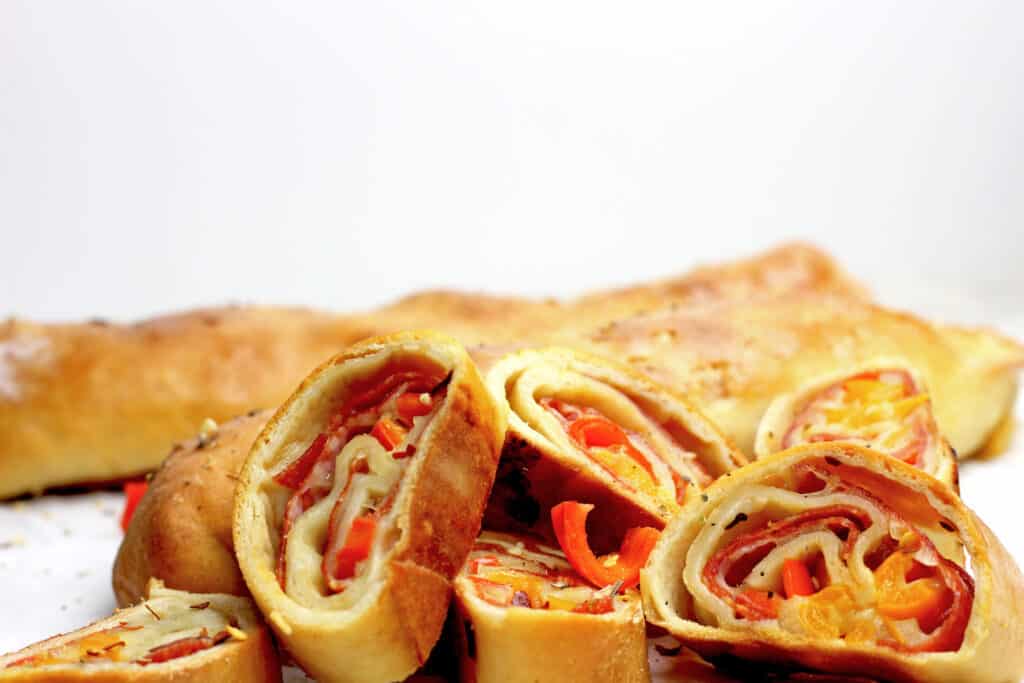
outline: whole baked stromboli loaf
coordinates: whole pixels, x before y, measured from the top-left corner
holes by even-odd
[[[300,379],[325,359],[364,337],[410,329],[438,329],[464,343],[518,348],[556,343],[627,362],[694,402],[749,456],[759,419],[775,395],[792,391],[813,377],[881,355],[899,355],[920,370],[931,388],[940,429],[963,457],[980,449],[1007,412],[1016,388],[1016,370],[1024,364],[1022,347],[991,333],[939,326],[869,305],[863,290],[819,250],[791,244],[745,261],[697,269],[684,276],[614,291],[597,292],[566,303],[430,291],[368,313],[344,316],[302,309],[239,307],[190,312],[127,325],[102,323],[43,325],[13,319],[0,324],[0,499],[54,487],[121,480],[156,468],[170,444],[194,434],[207,416],[221,422],[253,409],[277,406]]]

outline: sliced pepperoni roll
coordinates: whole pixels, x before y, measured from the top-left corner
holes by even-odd
[[[562,500],[571,499],[596,504],[592,532],[599,546],[613,546],[629,526],[662,527],[688,497],[746,461],[723,434],[688,401],[623,365],[564,348],[518,351],[499,359],[486,374],[488,388],[507,410],[509,422],[502,462],[487,518],[487,528],[530,530],[546,535],[547,511]]]
[[[906,363],[898,360],[875,360],[867,364],[814,378],[792,393],[776,398],[761,420],[755,442],[755,454],[758,458],[799,444],[832,441],[850,441],[894,457],[920,469],[958,490],[958,473],[956,457],[948,442],[941,434],[932,410],[931,396],[920,374]]]
[[[1024,577],[1003,546],[947,486],[903,462],[848,442],[824,442],[797,446],[758,461],[720,480],[691,502],[663,533],[640,576],[647,618],[705,656],[726,655],[796,665],[835,674],[864,675],[896,681],[1017,681],[1024,672],[1024,626],[1018,617],[1024,608]]]
[[[135,606],[119,610],[109,617],[76,631],[51,638],[0,658],[0,681],[8,682],[158,683],[166,681],[190,681],[216,683],[227,681],[277,682],[281,680],[281,668],[270,636],[250,599],[220,594],[192,593],[168,589],[156,580],[150,582],[147,599]]]
[[[233,532],[235,551],[245,581],[268,621],[294,658],[311,675],[322,681],[390,681],[403,679],[424,662],[441,632],[454,578],[479,531],[485,501],[492,484],[503,434],[503,420],[465,349],[445,336],[425,333],[404,333],[367,340],[348,349],[315,370],[267,423],[242,468],[236,499]]]
[[[480,683],[558,683],[574,680],[601,683],[646,683],[649,679],[644,621],[638,591],[617,586],[596,587],[576,572],[560,550],[531,537],[485,531],[477,540],[455,583],[457,606],[456,634],[460,643],[462,681]]]

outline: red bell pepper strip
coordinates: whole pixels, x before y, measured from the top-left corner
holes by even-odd
[[[312,468],[319,459],[327,440],[327,434],[322,433],[317,436],[304,453],[281,472],[274,477],[275,482],[294,490],[305,480]]]
[[[355,576],[357,565],[369,556],[375,535],[377,520],[372,513],[355,518],[346,537],[345,544],[337,551],[333,578],[340,580],[349,579]]]
[[[591,614],[599,615],[608,613],[614,610],[613,595],[607,595],[602,597],[586,600],[573,608],[572,612],[576,613]]]
[[[123,486],[125,497],[125,505],[120,522],[122,530],[126,531],[138,505],[148,488],[148,482],[144,480],[142,481],[133,481],[125,482]]]
[[[143,665],[164,662],[183,657],[208,649],[231,637],[225,631],[214,637],[207,636],[204,628],[201,635],[183,638],[152,648],[147,655],[136,662]]]
[[[618,425],[601,415],[584,415],[570,423],[568,431],[570,438],[585,448],[621,448],[634,460],[641,465],[651,478],[654,478],[653,468],[647,458],[633,445],[625,431]]]
[[[382,417],[376,423],[371,431],[371,435],[376,438],[381,445],[388,451],[392,451],[402,442],[408,432],[400,425],[389,417]]]
[[[789,558],[784,561],[782,569],[782,574],[783,588],[787,598],[798,596],[808,596],[814,594],[815,590],[811,578],[810,573],[802,560],[794,558]]]
[[[616,560],[608,563],[608,558],[595,556],[587,541],[586,520],[594,506],[573,501],[566,501],[555,506],[551,511],[552,522],[557,539],[568,560],[577,573],[596,586],[604,587],[621,581],[624,588],[635,586],[639,580],[639,571],[644,565],[660,534],[658,530],[648,527],[631,528],[626,534]]]

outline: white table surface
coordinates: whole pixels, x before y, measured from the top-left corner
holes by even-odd
[[[30,500],[0,503],[0,585],[4,585],[0,623],[0,652],[11,651],[56,633],[74,629],[108,614],[115,606],[110,581],[113,560],[122,536],[119,520],[124,498],[115,492],[96,492],[72,495],[49,495]],[[1024,560],[1024,530],[1019,511],[1020,486],[1024,479],[1024,429],[1016,429],[1008,450],[996,459],[963,462],[961,470],[962,497],[995,532],[1019,563]],[[1012,320],[1000,326],[1003,331],[1024,339],[1024,320]],[[1014,411],[1018,427],[1024,422],[1024,397],[1019,397]]]

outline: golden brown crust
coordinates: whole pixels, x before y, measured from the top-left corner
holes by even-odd
[[[560,683],[564,681],[586,681],[594,683],[645,683],[649,681],[643,614],[638,600],[630,607],[609,615],[585,615],[562,611],[520,608],[493,608],[474,597],[461,580],[457,585],[456,631],[462,680],[467,683]]]
[[[662,309],[671,305],[689,307],[800,293],[830,294],[858,300],[868,300],[868,291],[841,269],[829,255],[812,245],[795,242],[781,245],[752,257],[727,263],[697,267],[683,275],[615,290],[601,291],[586,295],[573,303],[574,317],[589,327],[642,312]]]
[[[21,358],[10,372],[8,391],[0,394],[0,498],[62,485],[112,481],[143,473],[157,466],[170,443],[196,433],[206,417],[221,421],[250,411],[276,405],[287,395],[288,387],[326,357],[362,335],[361,329],[346,320],[298,309],[229,308],[159,318],[134,325],[93,324],[40,326],[11,320],[0,328],[0,341],[36,351]]]
[[[257,435],[271,415],[271,411],[260,411],[236,418],[219,426],[215,433],[176,445],[150,481],[148,489],[135,511],[115,560],[112,582],[119,606],[133,605],[143,598],[150,577],[161,579],[168,587],[193,592],[249,595],[234,555],[231,525],[234,491],[240,469]]]
[[[1024,626],[1018,618],[1024,606],[1024,577],[1003,546],[946,485],[897,460],[849,443],[827,443],[798,446],[758,461],[715,483],[705,493],[709,500],[692,500],[665,530],[640,577],[647,620],[666,629],[686,645],[708,657],[727,655],[842,674],[875,676],[894,681],[972,681],[997,683],[1017,679],[1024,673]],[[736,629],[699,624],[690,607],[692,598],[682,580],[688,549],[717,503],[733,493],[792,470],[804,461],[830,458],[837,469],[850,468],[850,472],[867,470],[882,478],[859,482],[894,506],[899,499],[916,500],[914,514],[943,517],[952,525],[970,559],[969,567],[975,586],[973,606],[962,645],[957,651],[907,654],[882,646],[854,644],[835,639],[817,640],[776,629]],[[874,489],[885,480],[885,491]]]
[[[242,472],[235,505],[234,534],[236,553],[243,575],[259,606],[291,653],[307,672],[324,681],[396,680],[412,673],[424,660],[440,634],[450,595],[450,582],[477,535],[485,501],[492,484],[504,423],[466,352],[449,338],[432,333],[403,333],[359,343],[316,369],[273,417],[258,438]],[[400,533],[385,561],[385,568],[350,609],[327,611],[302,606],[282,591],[274,575],[277,520],[269,517],[259,487],[269,476],[266,469],[285,440],[309,427],[303,424],[310,406],[337,391],[332,388],[345,379],[349,363],[365,358],[386,358],[397,351],[432,358],[452,372],[445,401],[432,421],[426,444],[420,444],[402,479],[395,506]]]
[[[208,651],[157,664],[140,665],[134,664],[47,667],[29,668],[5,668],[12,662],[27,656],[45,651],[80,633],[115,626],[127,610],[118,610],[112,616],[71,633],[59,635],[29,646],[17,652],[0,657],[0,681],[14,683],[155,683],[173,682],[220,683],[226,681],[245,681],[255,683],[279,683],[281,679],[281,667],[272,638],[253,610],[251,602],[244,600],[246,613],[251,612],[251,618],[244,621],[239,626],[246,636],[244,640],[232,638]],[[194,603],[212,599],[217,600],[218,596],[206,594],[195,594]]]

